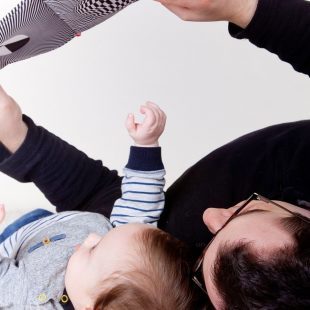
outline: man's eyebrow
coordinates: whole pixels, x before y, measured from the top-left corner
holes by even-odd
[[[270,212],[269,210],[261,209],[252,209],[250,210],[244,211],[244,212],[242,211],[234,217],[234,219],[236,218],[240,218],[238,217],[242,216],[254,213],[266,212]]]

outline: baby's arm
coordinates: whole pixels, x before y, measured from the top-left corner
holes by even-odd
[[[40,126],[36,126],[30,118],[22,114],[18,104],[0,88],[0,171],[21,182],[33,182],[44,194],[51,203],[57,206],[57,211],[80,210],[97,212],[109,217],[114,201],[121,196],[120,188],[121,180],[116,171],[110,170],[102,165],[101,161],[91,159],[84,153],[59,138]]]
[[[145,118],[141,124],[136,124],[132,114],[129,115],[126,124],[129,133],[136,145],[131,147],[130,152],[129,160],[124,170],[124,177],[122,183],[122,197],[116,201],[110,219],[113,226],[116,226],[129,223],[141,223],[157,225],[159,219],[164,207],[164,198],[165,172],[161,157],[161,149],[158,145],[158,140],[164,129],[166,118],[165,113],[156,105],[152,103],[148,103],[140,108],[141,113],[145,114]]]

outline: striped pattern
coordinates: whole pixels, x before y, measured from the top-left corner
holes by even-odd
[[[22,247],[25,242],[32,239],[32,237],[42,230],[47,228],[59,222],[68,221],[75,217],[79,215],[81,216],[83,213],[76,211],[71,211],[67,212],[64,212],[52,215],[46,217],[28,224],[22,227],[13,234],[3,242],[0,245],[0,256],[15,259],[18,254],[19,249]]]
[[[109,18],[119,11],[137,0],[68,0],[44,0],[47,5],[68,25],[77,33],[87,30],[95,26]]]
[[[0,69],[11,63],[32,57],[55,49],[63,45],[73,38],[75,34],[73,30],[63,21],[41,0],[25,0],[12,10],[4,19],[0,21],[0,49],[4,50],[8,41],[13,38],[19,36],[24,36],[30,38],[29,42],[16,51],[4,56],[0,56]]]
[[[11,63],[29,58],[44,53],[51,51],[62,46],[75,37],[76,34],[91,28],[104,21],[128,5],[137,0],[35,0],[24,0],[18,5],[6,16],[0,22],[0,69]],[[10,45],[14,40],[14,46]]]
[[[117,226],[130,223],[135,223],[152,224],[156,226],[164,207],[165,198],[163,189],[165,184],[165,170],[153,171],[138,171],[125,168],[124,171],[124,177],[122,181],[122,197],[115,202],[110,219],[113,226]]]
[[[0,56],[10,55],[12,53],[16,51],[22,47],[29,42],[30,39],[26,36],[22,35],[18,35],[4,42],[0,48]]]

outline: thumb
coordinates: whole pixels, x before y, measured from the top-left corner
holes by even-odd
[[[126,127],[129,133],[134,133],[136,128],[135,119],[133,114],[131,113],[129,114],[128,115],[126,121]]]

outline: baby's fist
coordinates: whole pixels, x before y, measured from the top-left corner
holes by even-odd
[[[142,123],[136,123],[135,119],[133,114],[129,114],[126,121],[126,127],[130,136],[132,137],[134,141],[137,146],[152,147],[158,146],[158,140],[164,130],[166,121],[166,115],[155,103],[148,102],[140,107],[140,112],[145,115],[144,119]]]

